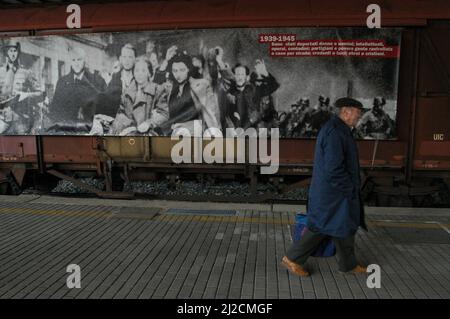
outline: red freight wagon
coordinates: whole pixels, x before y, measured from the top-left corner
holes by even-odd
[[[397,106],[397,138],[393,140],[359,140],[360,159],[368,192],[377,194],[379,199],[387,199],[401,195],[420,198],[450,187],[450,48],[450,4],[447,0],[425,1],[386,0],[381,5],[383,27],[402,27]],[[147,1],[125,2],[100,1],[96,3],[80,3],[82,10],[82,30],[70,30],[66,28],[66,8],[62,0],[59,5],[19,6],[0,9],[0,30],[7,36],[66,34],[116,31],[227,28],[242,27],[247,28],[270,27],[365,27],[368,14],[365,8],[372,2],[354,0],[338,1],[258,1],[246,0],[218,1]],[[147,178],[157,172],[168,174],[180,174],[180,169],[199,174],[242,174],[254,181],[262,177],[258,173],[257,165],[217,165],[211,164],[174,166],[168,159],[172,144],[169,138],[140,137],[132,138],[119,137],[35,136],[0,136],[0,162],[5,182],[11,182],[11,171],[20,186],[26,173],[64,172],[67,176],[78,171],[88,171],[107,178],[107,186],[110,191],[114,178]],[[300,181],[311,175],[315,139],[286,138],[280,140],[280,169],[272,179],[296,176]]]

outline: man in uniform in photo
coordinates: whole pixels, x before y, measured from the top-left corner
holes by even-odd
[[[322,95],[320,95],[318,101],[319,102],[316,108],[315,107],[315,112],[312,113],[311,118],[312,136],[317,136],[318,132],[323,125],[329,120],[332,114],[329,104],[330,100],[329,98],[326,98]]]
[[[15,134],[27,134],[32,132],[39,109],[45,107],[42,103],[45,97],[44,90],[39,86],[39,82],[34,76],[31,70],[26,69],[20,62],[21,46],[18,41],[7,40],[3,47],[3,51],[6,58],[6,63],[0,67],[0,133]]]
[[[299,111],[300,104],[299,106],[300,101],[298,101],[291,105],[291,107],[290,112],[289,112],[284,121],[285,129],[284,128],[285,133],[285,137],[295,137],[295,133],[299,125],[300,116]]]
[[[384,139],[392,137],[395,135],[395,123],[384,110],[383,108],[387,101],[382,97],[376,97],[373,101],[373,105],[372,109],[364,114],[359,122],[357,127],[361,134],[365,137],[379,139]]]

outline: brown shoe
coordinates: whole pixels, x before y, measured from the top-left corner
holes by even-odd
[[[367,272],[367,268],[363,266],[359,265],[356,266],[356,267],[351,270],[347,272],[339,271],[339,273],[344,274],[356,274],[365,273]]]
[[[298,264],[293,262],[290,260],[285,256],[284,256],[281,262],[281,264],[287,268],[290,272],[297,275],[301,277],[307,277],[310,275],[308,271],[306,271],[303,267]]]

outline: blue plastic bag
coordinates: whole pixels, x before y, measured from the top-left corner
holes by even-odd
[[[317,248],[311,255],[315,257],[331,257],[335,255],[336,249],[331,237],[329,237],[324,240],[321,243]],[[303,214],[296,214],[296,221],[294,229],[293,240],[294,242],[300,240],[303,235],[307,229],[307,215]]]

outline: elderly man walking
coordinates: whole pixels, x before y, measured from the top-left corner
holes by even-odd
[[[324,239],[331,237],[336,247],[338,260],[339,272],[344,273],[366,273],[366,268],[358,264],[354,252],[354,245],[355,235],[359,226],[367,230],[364,220],[364,209],[360,194],[360,172],[358,151],[351,129],[355,127],[361,115],[362,105],[359,101],[351,98],[341,98],[336,101],[335,105],[339,110],[338,116],[334,115],[321,129],[318,135],[316,143],[313,173],[309,193],[307,216],[307,230],[299,241],[292,244],[286,255],[282,260],[282,264],[290,271],[299,276],[309,276],[309,272],[303,267],[308,258]]]

